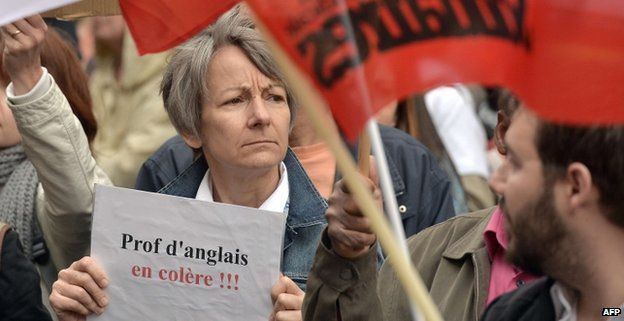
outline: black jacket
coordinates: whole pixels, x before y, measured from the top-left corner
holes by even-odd
[[[1,245],[0,266],[0,320],[5,321],[32,321],[51,320],[50,316],[43,304],[42,300],[39,275],[33,263],[23,254],[21,245],[18,239],[18,234],[10,229],[5,235],[0,227],[0,241]]]
[[[555,280],[548,278],[542,278],[517,289],[498,298],[490,304],[482,316],[480,321],[555,321],[555,313],[553,304],[550,293],[550,290]]]
[[[388,160],[391,175],[407,238],[432,225],[442,222],[455,215],[448,177],[439,167],[435,158],[425,146],[406,133],[394,128],[380,126],[380,131]],[[158,191],[173,179],[193,162],[193,152],[184,142],[180,136],[175,136],[166,142],[144,163],[139,172],[135,188],[139,190],[154,192]]]

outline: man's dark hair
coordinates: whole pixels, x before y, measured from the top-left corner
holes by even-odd
[[[571,163],[576,162],[584,164],[591,173],[593,183],[599,191],[601,204],[607,211],[607,217],[613,222],[620,226],[624,227],[624,125],[581,127],[553,124],[541,120],[538,126],[536,144],[538,153],[544,166],[544,173],[546,177],[552,176],[561,177]]]

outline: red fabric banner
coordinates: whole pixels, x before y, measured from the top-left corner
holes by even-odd
[[[624,54],[624,0],[299,0],[247,0],[249,5],[302,70],[308,74],[329,104],[336,119],[348,138],[354,139],[367,120],[380,108],[395,99],[438,86],[458,82],[505,86],[516,92],[530,108],[546,119],[573,124],[603,124],[624,123]],[[134,37],[142,53],[167,49],[200,30],[238,1],[176,0],[161,0],[157,1],[121,0],[121,5]]]
[[[624,0],[534,0],[324,0],[276,2],[272,0],[247,0],[249,4],[299,66],[309,74],[330,105],[336,119],[349,138],[354,139],[367,120],[380,108],[395,99],[438,86],[458,82],[506,86],[517,93],[529,107],[546,119],[573,124],[601,124],[624,123],[624,89],[620,85],[624,79]]]
[[[223,13],[240,1],[238,0],[220,0],[216,1],[204,0],[119,0],[121,9],[140,54],[154,53],[163,51],[172,48],[198,33],[214,21]]]

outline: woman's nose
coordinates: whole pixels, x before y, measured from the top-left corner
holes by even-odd
[[[266,126],[270,124],[271,116],[269,111],[265,102],[259,94],[251,100],[250,104],[250,108],[251,116],[249,120],[249,127],[260,127]]]

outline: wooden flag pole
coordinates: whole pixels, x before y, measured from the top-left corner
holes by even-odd
[[[299,70],[261,21],[256,18],[255,20],[258,28],[263,34],[268,45],[271,49],[275,59],[305,111],[319,134],[326,142],[336,157],[337,165],[343,176],[355,200],[359,205],[364,215],[370,219],[375,234],[388,254],[388,258],[399,278],[411,303],[418,307],[424,317],[429,321],[439,321],[443,320],[436,306],[433,302],[424,284],[409,259],[401,249],[392,233],[388,224],[382,213],[375,203],[370,192],[365,186],[354,162],[339,134],[333,120],[329,119],[327,113],[320,112],[317,108],[327,108],[326,104],[307,78]]]
[[[364,131],[359,135],[358,148],[358,166],[360,174],[364,176],[369,177],[370,171],[370,154],[371,146],[370,139],[367,133]]]

